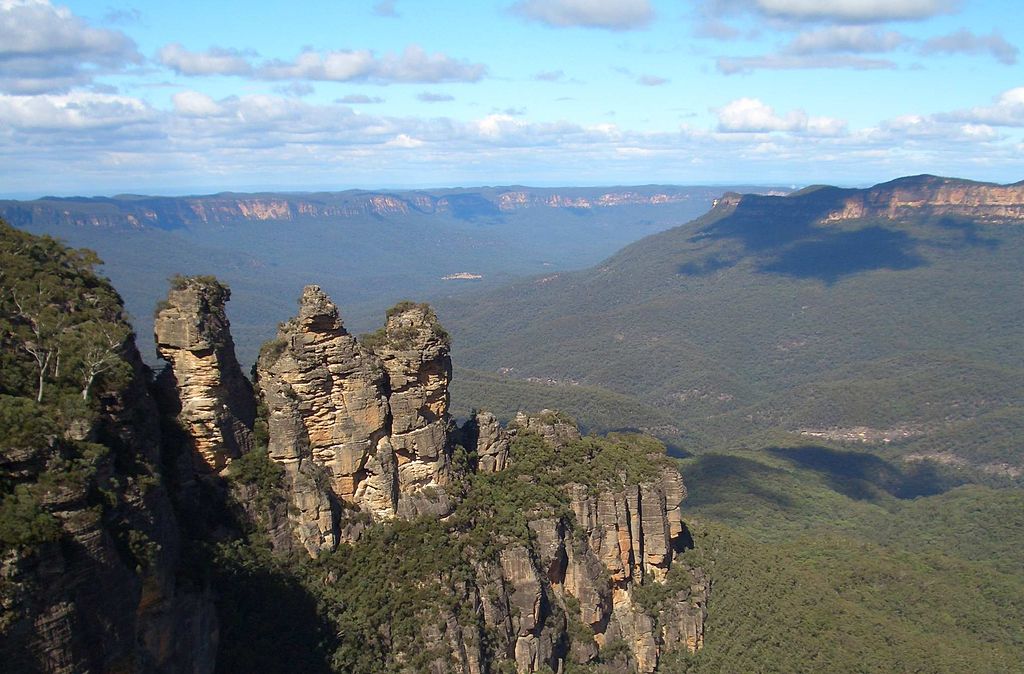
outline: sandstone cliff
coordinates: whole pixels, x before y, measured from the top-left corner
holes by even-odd
[[[418,636],[413,641],[393,641],[383,655],[388,661],[433,662],[433,668],[470,674],[490,671],[506,660],[519,672],[563,671],[568,663],[595,664],[617,672],[655,672],[665,652],[702,647],[708,585],[701,572],[678,561],[688,538],[679,507],[686,493],[680,476],[656,441],[639,437],[583,438],[572,420],[554,411],[518,415],[506,430],[491,413],[479,412],[458,429],[449,415],[450,340],[428,306],[404,301],[388,311],[385,328],[359,341],[345,330],[338,308],[316,285],[304,288],[296,316],[281,325],[276,338],[264,346],[254,372],[267,428],[267,458],[284,473],[278,486],[250,485],[235,490],[242,500],[264,501],[264,516],[254,517],[273,549],[282,555],[296,548],[326,560],[339,545],[378,546],[368,527],[394,520],[408,520],[411,533],[424,521],[434,523],[429,544],[419,535],[398,554],[417,555],[420,546],[441,545],[451,558],[427,577],[363,578],[358,582],[396,585],[395,611],[416,610],[413,615],[394,614],[392,620],[415,621]],[[221,285],[192,279],[173,289],[156,325],[159,350],[172,364],[163,384],[174,387],[178,423],[199,455],[198,476],[207,481],[252,441],[251,424],[232,410],[253,408],[229,402],[230,395],[246,396],[245,385],[224,383],[241,376],[231,350]],[[317,585],[330,588],[339,578],[329,570]],[[280,490],[282,500],[267,499],[267,489]],[[406,592],[419,597],[412,605],[400,600]]]
[[[485,622],[496,628],[519,672],[534,672],[546,665],[559,672],[566,662],[590,663],[620,643],[624,656],[617,671],[653,672],[665,651],[684,648],[694,652],[703,645],[708,585],[701,571],[680,566],[677,559],[687,540],[679,506],[686,493],[679,472],[667,462],[643,479],[632,481],[625,469],[611,481],[586,484],[568,482],[563,488],[568,500],[568,511],[529,519],[529,543],[504,546],[495,567],[480,564],[478,571]],[[567,421],[547,410],[539,415],[520,414],[515,421],[520,433],[538,434],[549,447],[569,451],[570,444],[580,441],[578,430],[574,439],[565,439]],[[662,600],[651,601],[655,587],[661,587]],[[603,458],[592,454],[590,460],[600,462]]]
[[[931,176],[915,176],[877,185],[867,190],[859,190],[844,199],[841,206],[827,215],[823,220],[830,221],[876,217],[893,220],[920,215],[931,217],[966,217],[979,222],[996,222],[1019,221],[1024,219],[1024,184],[998,185]]]
[[[251,385],[243,375],[237,361],[225,311],[225,303],[230,297],[230,291],[214,279],[191,277],[177,280],[158,310],[154,326],[158,354],[170,364],[162,373],[159,383],[167,395],[169,411],[174,412],[192,446],[199,470],[219,472],[233,459],[252,448],[252,430],[255,417],[255,403]]]
[[[99,414],[86,425],[79,424],[74,437],[52,437],[50,444],[18,450],[5,445],[0,453],[0,473],[24,484],[39,484],[39,506],[59,523],[58,535],[51,541],[7,548],[0,564],[0,596],[3,602],[0,636],[0,661],[5,671],[37,671],[59,674],[90,672],[214,672],[219,624],[210,591],[183,573],[181,527],[159,471],[163,461],[157,408],[147,389],[147,372],[132,344],[124,356],[132,367],[132,378],[125,388],[101,392]]]
[[[358,191],[305,194],[247,194],[225,193],[215,195],[180,197],[48,198],[31,201],[0,201],[0,216],[19,226],[44,223],[83,227],[144,229],[148,228],[171,229],[256,221],[288,222],[303,219],[385,217],[420,213],[461,216],[471,211],[490,215],[530,209],[558,209],[589,210],[628,206],[678,204],[690,200],[694,196],[678,188],[650,188],[614,189],[598,192],[576,188],[567,190],[491,188],[477,192],[444,190],[433,193],[423,192],[379,193]]]
[[[376,521],[426,514],[442,515],[450,508],[445,490],[449,453],[448,383],[451,371],[447,336],[441,331],[432,312],[419,305],[398,306],[389,316],[386,328],[376,336],[372,351],[345,331],[337,308],[317,286],[307,286],[302,295],[298,316],[282,326],[276,339],[263,348],[257,366],[258,389],[268,409],[269,455],[285,468],[294,496],[296,532],[311,555],[333,547],[353,511],[364,513]]]

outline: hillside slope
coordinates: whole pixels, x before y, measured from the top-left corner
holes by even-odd
[[[920,175],[862,190],[811,187],[788,197],[727,195],[704,217],[632,244],[593,269],[548,275],[475,297],[449,300],[437,309],[454,336],[461,364],[518,381],[545,382],[549,391],[583,384],[627,396],[671,418],[688,433],[706,436],[710,445],[735,444],[750,434],[772,428],[819,434],[839,440],[912,445],[919,454],[941,446],[951,462],[973,451],[963,432],[967,425],[984,427],[987,438],[977,460],[996,471],[1008,461],[1011,475],[1021,466],[1020,433],[1008,411],[1020,406],[1024,380],[1024,303],[1020,292],[1024,284],[1024,185],[1000,186]]]
[[[511,186],[417,191],[223,194],[175,197],[141,196],[46,198],[30,201],[0,201],[0,216],[23,230],[58,237],[74,246],[92,248],[106,261],[105,272],[121,290],[139,334],[151,334],[153,306],[163,295],[166,279],[173,274],[215,274],[234,289],[233,319],[241,361],[251,364],[261,343],[272,336],[274,323],[294,307],[294,299],[311,277],[346,306],[346,322],[359,332],[372,328],[380,308],[409,297],[428,298],[501,284],[550,269],[584,268],[643,236],[686,222],[707,210],[725,188],[664,186],[557,188]]]

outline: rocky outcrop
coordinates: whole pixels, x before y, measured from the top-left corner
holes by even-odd
[[[361,512],[378,521],[421,514],[443,515],[450,507],[445,489],[450,456],[448,390],[451,371],[447,337],[426,305],[400,305],[389,313],[387,326],[372,342],[373,350],[363,345],[345,330],[336,306],[316,285],[304,289],[297,317],[282,325],[276,338],[263,348],[257,366],[258,387],[268,410],[269,456],[285,468],[296,507],[296,532],[311,555],[336,545],[338,531],[350,515]]]
[[[477,464],[476,468],[478,472],[489,473],[503,470],[508,460],[512,437],[511,433],[501,427],[496,417],[491,412],[481,411],[475,414],[459,429],[460,435],[459,443],[476,456]]]
[[[858,190],[844,199],[841,206],[824,217],[825,222],[876,217],[897,220],[917,215],[962,217],[981,222],[998,222],[1019,221],[1024,219],[1024,184],[999,185],[932,176],[915,176],[877,185],[867,190]]]
[[[252,430],[255,417],[255,401],[251,385],[243,375],[236,357],[224,306],[231,292],[214,279],[206,277],[176,278],[165,302],[160,305],[155,320],[155,334],[158,354],[170,364],[162,373],[159,382],[171,409],[192,445],[196,467],[205,472],[220,472],[235,458],[250,450],[253,444]]]
[[[522,411],[518,412],[512,423],[512,428],[534,433],[543,437],[545,441],[556,447],[561,447],[573,441],[581,439],[581,435],[577,426],[570,418],[560,413],[546,409],[536,414],[528,414]]]
[[[590,664],[600,659],[607,667],[613,653],[620,652],[620,661],[610,671],[655,672],[664,653],[682,648],[693,652],[702,647],[709,585],[701,570],[682,566],[677,557],[689,540],[678,507],[686,492],[677,469],[667,464],[646,480],[608,485],[569,484],[565,487],[571,514],[535,517],[528,521],[529,540],[508,540],[493,561],[476,561],[476,575],[481,619],[497,642],[496,655],[514,661],[517,672],[563,671],[567,663]],[[550,412],[540,416],[550,420]]]
[[[450,340],[428,305],[405,302],[389,310],[383,340],[378,340],[373,351],[383,364],[386,373],[389,391],[388,402],[391,412],[390,441],[397,465],[397,514],[407,517],[423,514],[443,515],[449,508],[444,488],[449,466],[449,436],[452,424],[448,411],[452,366],[449,354]]]
[[[158,410],[146,384],[148,374],[132,344],[124,355],[134,373],[126,387],[99,392],[99,413],[73,438],[54,438],[50,446],[41,446],[26,454],[0,447],[0,472],[28,485],[45,475],[45,488],[36,490],[40,507],[57,521],[60,533],[55,539],[33,545],[4,546],[0,567],[0,658],[4,671],[73,674],[81,672],[214,672],[219,624],[210,591],[183,571],[181,527],[158,469],[163,464]],[[86,451],[90,453],[77,470],[67,472],[64,458]]]

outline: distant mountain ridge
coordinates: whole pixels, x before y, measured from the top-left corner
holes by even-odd
[[[43,225],[176,229],[203,225],[236,223],[242,221],[289,221],[311,218],[356,218],[368,216],[382,217],[413,214],[448,215],[461,220],[492,217],[532,208],[592,210],[625,206],[681,204],[694,199],[693,189],[668,186],[650,186],[615,188],[537,188],[512,186],[463,189],[392,191],[379,192],[358,190],[306,193],[223,193],[199,196],[164,197],[135,195],[120,195],[113,197],[46,197],[30,201],[0,201],[0,216],[16,226]]]
[[[912,176],[862,190],[814,186],[784,197],[729,194],[699,219],[637,241],[591,269],[545,276],[469,298],[456,298],[437,307],[460,349],[460,363],[486,374],[462,379],[467,394],[502,414],[499,378],[504,377],[522,398],[531,381],[570,382],[604,392],[622,409],[622,395],[647,406],[651,419],[668,417],[686,435],[706,433],[708,447],[730,446],[758,433],[781,430],[811,437],[890,438],[876,443],[899,455],[929,455],[1012,476],[1023,466],[1020,424],[1014,420],[1024,406],[1024,364],[1019,346],[1023,332],[1024,184],[998,185],[931,176]],[[563,407],[594,428],[616,427],[615,409],[577,409],[569,401],[579,397],[567,387],[534,385],[531,403]]]

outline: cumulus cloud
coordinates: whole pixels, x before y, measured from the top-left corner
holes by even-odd
[[[988,35],[977,35],[966,29],[961,29],[953,33],[928,40],[921,45],[921,53],[926,54],[954,54],[958,53],[973,54],[990,54],[1000,62],[1009,65],[1016,64],[1019,52],[1019,48],[1006,41],[996,30]]]
[[[830,136],[839,135],[845,131],[846,123],[842,120],[825,117],[810,117],[802,110],[794,110],[783,116],[779,114],[770,106],[757,98],[742,98],[732,101],[716,111],[718,120],[718,131],[726,133],[757,133],[788,132],[805,133],[809,135]]]
[[[373,97],[361,94],[350,94],[335,100],[336,103],[351,105],[374,104],[384,103],[384,99],[380,97]]]
[[[0,125],[25,131],[91,130],[107,128],[119,128],[129,125],[153,121],[156,114],[146,103],[131,97],[85,92],[76,92],[62,95],[13,96],[0,94]]]
[[[823,29],[801,32],[782,50],[786,53],[794,54],[851,53],[865,53],[890,51],[906,43],[909,38],[897,31],[886,31],[864,26],[832,26]]]
[[[649,0],[520,0],[512,5],[512,11],[529,20],[535,21],[554,27],[579,27],[623,31],[641,28],[649,24],[655,15]]]
[[[755,70],[822,69],[848,69],[861,70],[894,69],[898,66],[888,59],[868,58],[846,54],[826,55],[802,54],[773,54],[753,57],[719,57],[716,63],[717,69],[724,74],[729,75],[751,72]]]
[[[167,67],[182,75],[193,76],[216,75],[247,75],[253,73],[253,67],[249,60],[250,55],[236,50],[214,47],[202,52],[193,52],[186,49],[179,43],[172,43],[161,48],[157,55],[157,61]]]
[[[95,75],[119,71],[129,65],[143,61],[134,42],[120,31],[95,28],[66,8],[53,6],[46,0],[0,0],[0,90],[19,94],[52,93],[91,83]]]
[[[845,23],[868,23],[898,20],[910,20],[923,19],[951,11],[958,3],[954,0],[753,0],[753,9],[765,15],[796,20],[828,20]]]
[[[250,76],[262,80],[365,81],[380,83],[401,82],[437,83],[442,82],[475,82],[487,74],[486,66],[456,59],[439,52],[430,54],[417,45],[411,45],[399,54],[386,54],[379,57],[369,50],[337,50],[321,52],[307,49],[290,61],[275,59],[255,65],[248,54],[234,50],[214,48],[201,52],[188,51],[179,44],[170,44],[159,50],[158,61],[180,74],[188,76],[209,75]]]
[[[448,94],[432,92],[420,92],[416,97],[418,101],[429,103],[446,102],[455,101],[454,97]]]
[[[926,115],[908,114],[885,120],[875,128],[866,131],[866,135],[878,142],[886,142],[902,144],[927,142],[944,143],[956,142],[964,144],[977,143],[986,143],[1001,139],[1000,135],[993,127],[986,124],[952,122],[943,115]]]
[[[991,106],[982,106],[940,115],[939,119],[950,121],[965,122],[971,124],[1014,127],[1024,127],[1024,87],[1018,87],[1006,91],[999,95]]]
[[[175,113],[189,117],[208,117],[221,115],[225,109],[211,97],[197,91],[183,91],[172,95],[172,101]]]

